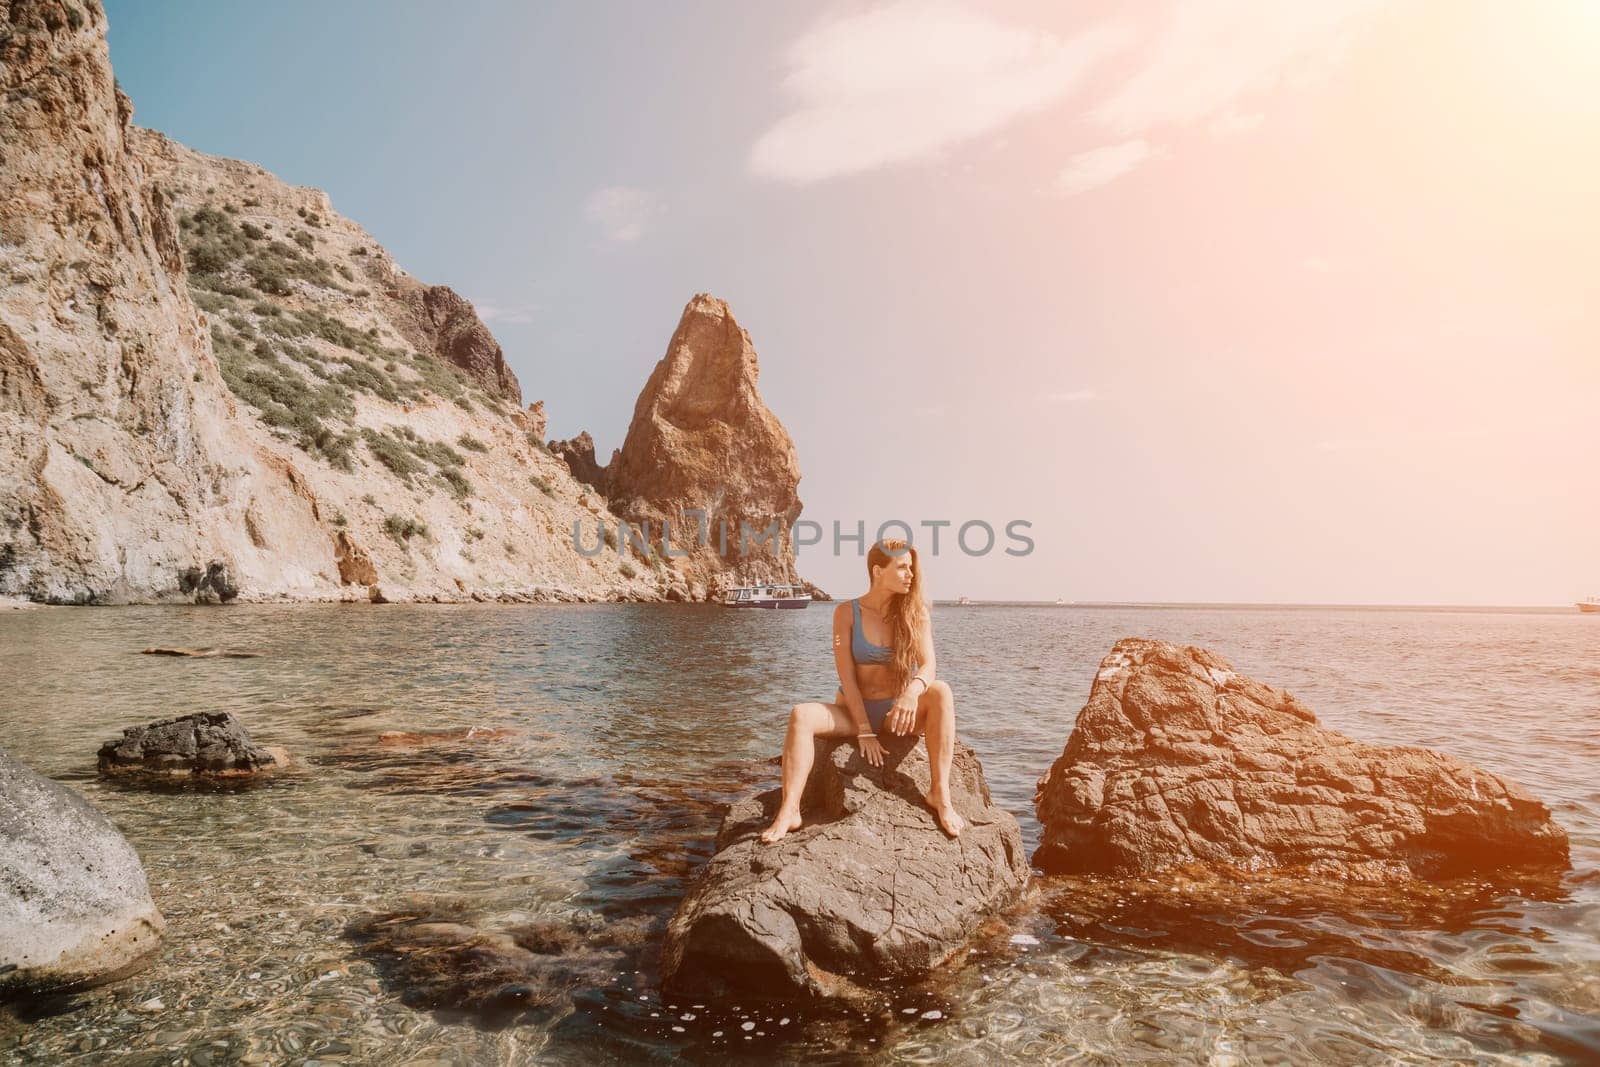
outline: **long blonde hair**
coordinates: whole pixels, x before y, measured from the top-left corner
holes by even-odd
[[[921,565],[916,549],[905,540],[897,538],[886,538],[873,544],[866,555],[869,580],[873,577],[873,568],[890,565],[902,554],[909,552],[912,564],[911,588],[904,594],[892,594],[882,613],[890,626],[892,654],[891,667],[895,690],[903,689],[920,665],[917,658],[922,639],[929,626],[929,611],[923,596]]]

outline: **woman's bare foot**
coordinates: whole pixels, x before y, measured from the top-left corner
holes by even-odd
[[[771,826],[760,835],[762,841],[769,844],[777,842],[789,832],[801,828],[802,820],[798,812],[786,812],[780,811]]]
[[[957,837],[964,830],[966,825],[964,820],[949,801],[943,799],[937,800],[931,794],[925,795],[925,799],[934,812],[941,827],[950,837]]]

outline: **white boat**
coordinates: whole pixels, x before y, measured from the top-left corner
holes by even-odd
[[[811,595],[800,586],[780,585],[761,585],[730,589],[721,602],[724,606],[745,608],[798,609],[806,608],[812,601]]]
[[[1592,596],[1576,603],[1581,613],[1600,613],[1600,597]]]
[[[972,603],[971,598],[963,595],[958,598],[957,605],[960,606],[970,606]]]

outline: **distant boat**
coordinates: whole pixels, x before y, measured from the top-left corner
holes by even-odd
[[[970,606],[972,603],[971,598],[963,595],[958,598],[957,605],[960,606]]]
[[[1061,598],[1057,598],[1055,601],[1055,605],[1064,605],[1065,601]]]
[[[805,609],[811,602],[813,597],[801,587],[785,585],[761,585],[735,588],[729,591],[722,601],[723,606],[745,608],[794,609]]]
[[[1600,613],[1600,597],[1592,596],[1576,603],[1581,613]]]

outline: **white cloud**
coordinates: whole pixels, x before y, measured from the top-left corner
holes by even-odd
[[[926,3],[903,1],[822,22],[799,39],[788,51],[789,72],[784,84],[796,105],[756,140],[749,156],[750,171],[761,176],[800,184],[926,158],[951,145],[988,132],[1067,96],[1094,65],[1129,40],[1123,27],[1098,27],[1063,41],[1048,33],[1012,25],[946,0]]]
[[[527,305],[504,305],[483,301],[473,300],[473,306],[478,316],[484,323],[495,322],[510,324],[528,324],[534,321],[534,307]]]
[[[1157,154],[1144,139],[1137,139],[1086,151],[1074,156],[1058,174],[1055,185],[1056,191],[1062,195],[1078,195],[1108,183],[1127,173],[1144,161]]]
[[[1246,95],[1284,83],[1302,84],[1342,55],[1360,24],[1387,0],[1314,0],[1310,2],[1262,3],[1258,0],[1180,0],[1165,28],[1132,76],[1092,111],[1092,117],[1124,137],[1142,134],[1162,125],[1188,123],[1217,116]]]
[[[631,242],[642,236],[648,223],[663,210],[658,195],[646,190],[624,186],[613,186],[595,190],[585,201],[585,214],[592,221],[601,226],[610,240],[618,242]]]
[[[1123,140],[1077,154],[1058,177],[1057,191],[1077,194],[1116,178],[1145,159],[1162,154],[1155,132],[1167,127],[1206,123],[1214,135],[1236,135],[1258,128],[1265,119],[1261,111],[1240,110],[1240,104],[1253,95],[1280,86],[1299,89],[1325,75],[1346,52],[1355,34],[1386,0],[1316,0],[1262,3],[1258,0],[1177,0],[1167,21],[1128,76],[1089,112],[1089,118]]]

